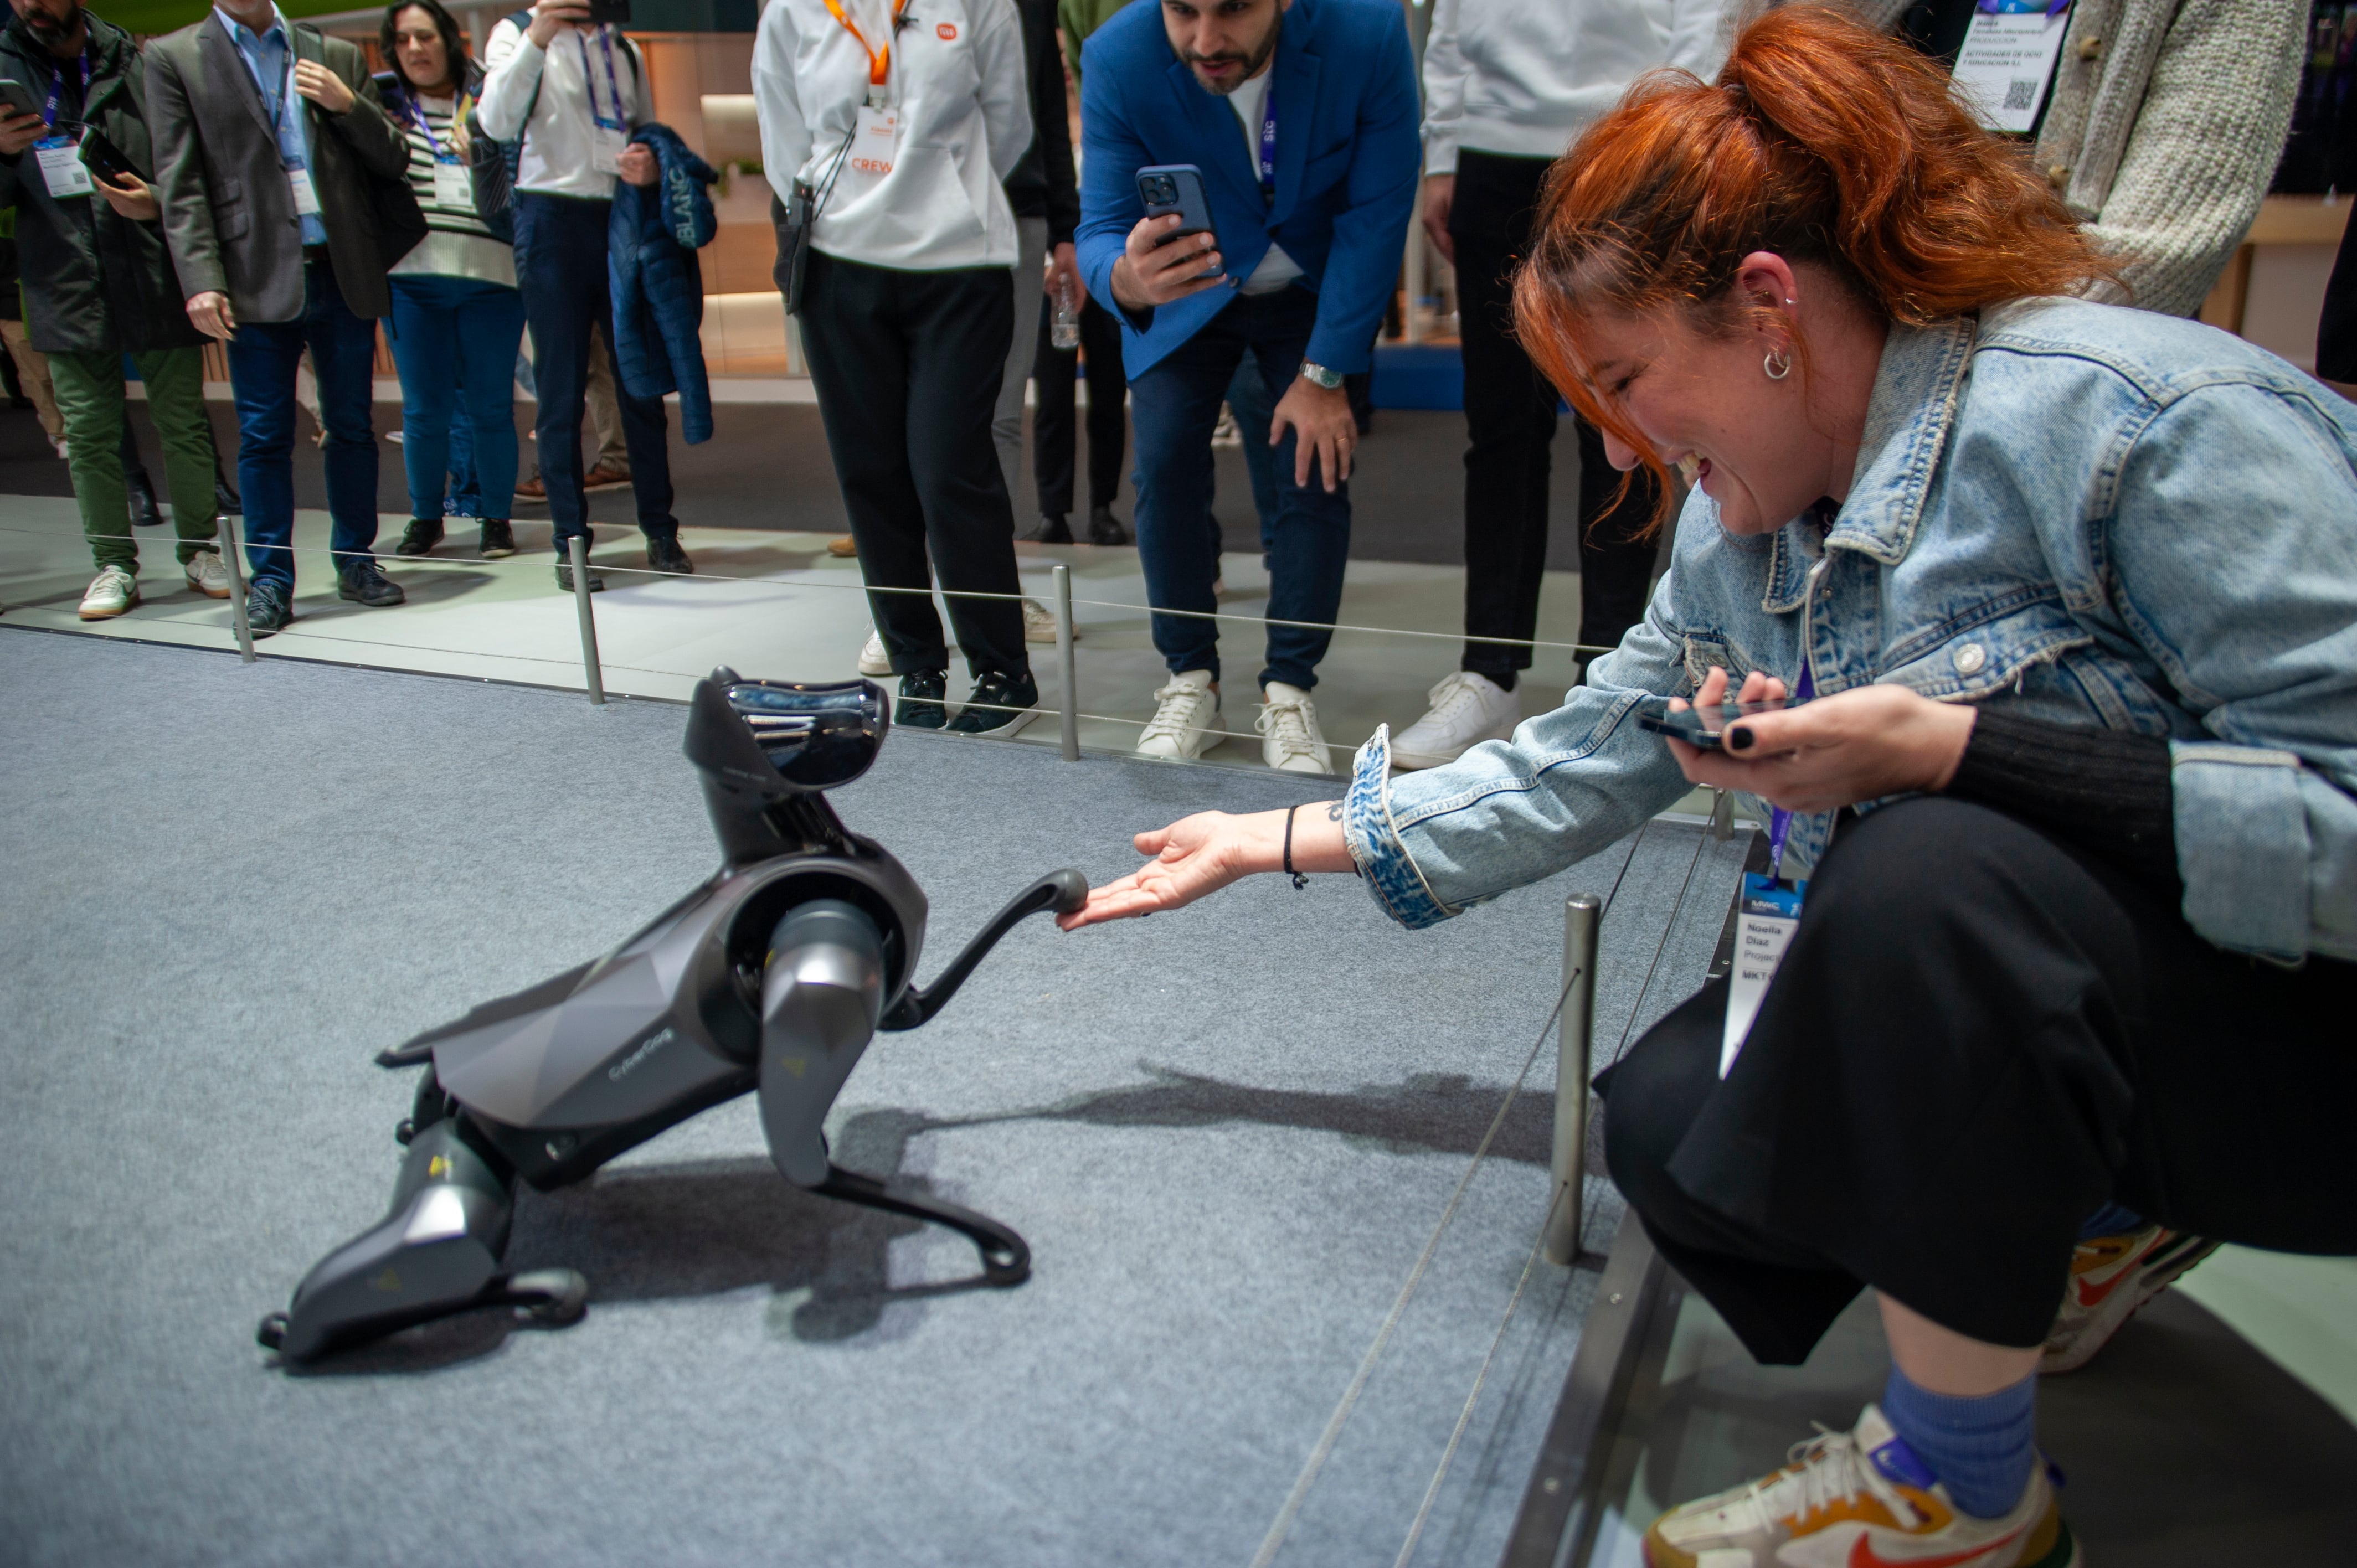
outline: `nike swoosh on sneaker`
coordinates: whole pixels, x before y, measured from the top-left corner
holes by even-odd
[[[1885,1558],[1876,1552],[1871,1542],[1871,1530],[1862,1533],[1855,1540],[1846,1568],[1955,1568],[1983,1559],[2012,1543],[2030,1527],[2029,1522],[2004,1536],[1963,1552],[1928,1557]]]
[[[2081,1305],[2090,1308],[2099,1305],[2124,1282],[2136,1275],[2147,1261],[2165,1245],[2175,1238],[2175,1232],[2164,1232],[2140,1253],[2120,1267],[2113,1276],[2100,1284],[2082,1287]]]

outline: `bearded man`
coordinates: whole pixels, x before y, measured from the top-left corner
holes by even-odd
[[[1340,603],[1351,526],[1347,483],[1356,428],[1342,378],[1370,367],[1374,336],[1395,283],[1420,166],[1418,93],[1401,8],[1390,0],[1164,0],[1125,7],[1089,38],[1082,53],[1083,187],[1077,255],[1087,290],[1119,314],[1138,455],[1136,533],[1152,607],[1154,634],[1170,674],[1137,749],[1145,756],[1193,757],[1220,732],[1214,556],[1206,526],[1209,442],[1229,382],[1250,349],[1271,397],[1279,498],[1268,551],[1271,582],[1260,728],[1265,762],[1278,770],[1328,773],[1332,766],[1309,696]],[[1179,215],[1146,217],[1136,177],[1141,167],[1194,165],[1208,203],[1211,231],[1176,237]]]

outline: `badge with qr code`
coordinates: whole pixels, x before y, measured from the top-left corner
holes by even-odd
[[[2071,18],[2072,0],[1978,0],[1953,70],[1953,81],[1977,120],[1988,130],[2018,134],[2032,131],[2049,94]]]

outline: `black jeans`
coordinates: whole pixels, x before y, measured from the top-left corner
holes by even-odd
[[[1074,510],[1077,360],[1084,351],[1091,402],[1088,413],[1090,510],[1111,506],[1118,492],[1126,438],[1126,384],[1119,323],[1092,298],[1084,302],[1080,314],[1081,349],[1059,351],[1051,346],[1052,312],[1042,311],[1034,373],[1039,393],[1034,413],[1034,468],[1040,515],[1061,517]]]
[[[1974,1339],[2025,1348],[2041,1344],[2061,1298],[2079,1224],[2110,1199],[2173,1228],[2258,1247],[2322,1254],[2357,1253],[2357,1163],[2347,1132],[2347,1107],[2357,1101],[2357,964],[2318,959],[2293,972],[2218,950],[2192,932],[2169,898],[1987,807],[1929,797],[1882,809],[1842,828],[1812,885],[1798,930],[1728,1078],[1717,1079],[1725,986],[1715,982],[1667,1016],[1602,1077],[1609,1168],[1662,1251],[1764,1363],[1799,1363],[1863,1283]]]
[[[1013,282],[1005,267],[923,272],[886,269],[831,257],[813,249],[809,254],[801,323],[822,417],[866,580],[875,623],[898,673],[946,669],[948,659],[941,623],[928,592],[874,592],[877,588],[929,589],[928,549],[945,591],[1011,596],[1002,598],[948,597],[950,617],[972,673],[1027,674],[1010,505],[992,435],[994,412],[1014,327]]]
[[[569,537],[586,532],[580,435],[586,401],[594,323],[605,322],[611,360],[612,317],[608,264],[608,232],[611,202],[519,191],[515,197],[516,266],[533,344],[538,463],[549,503],[556,554],[564,556]],[[619,408],[630,456],[639,525],[649,538],[677,536],[668,462],[666,414],[662,398],[636,398],[627,393],[617,359],[612,365]]]
[[[1534,639],[1547,549],[1549,479],[1559,400],[1512,336],[1511,278],[1527,249],[1540,184],[1551,160],[1460,152],[1448,227],[1456,249],[1469,443],[1465,458],[1466,631],[1469,638]],[[1579,642],[1611,647],[1643,614],[1656,549],[1654,535],[1634,536],[1651,521],[1657,488],[1644,468],[1631,472],[1626,499],[1615,507],[1623,477],[1608,463],[1598,432],[1576,419],[1578,443],[1582,614]],[[1460,665],[1511,689],[1518,672],[1533,663],[1530,648],[1469,640]]]

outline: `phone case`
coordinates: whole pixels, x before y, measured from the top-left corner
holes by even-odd
[[[1142,166],[1136,174],[1137,188],[1147,217],[1158,217],[1174,211],[1181,215],[1182,224],[1169,238],[1212,231],[1213,228],[1202,172],[1197,165],[1182,164]]]

